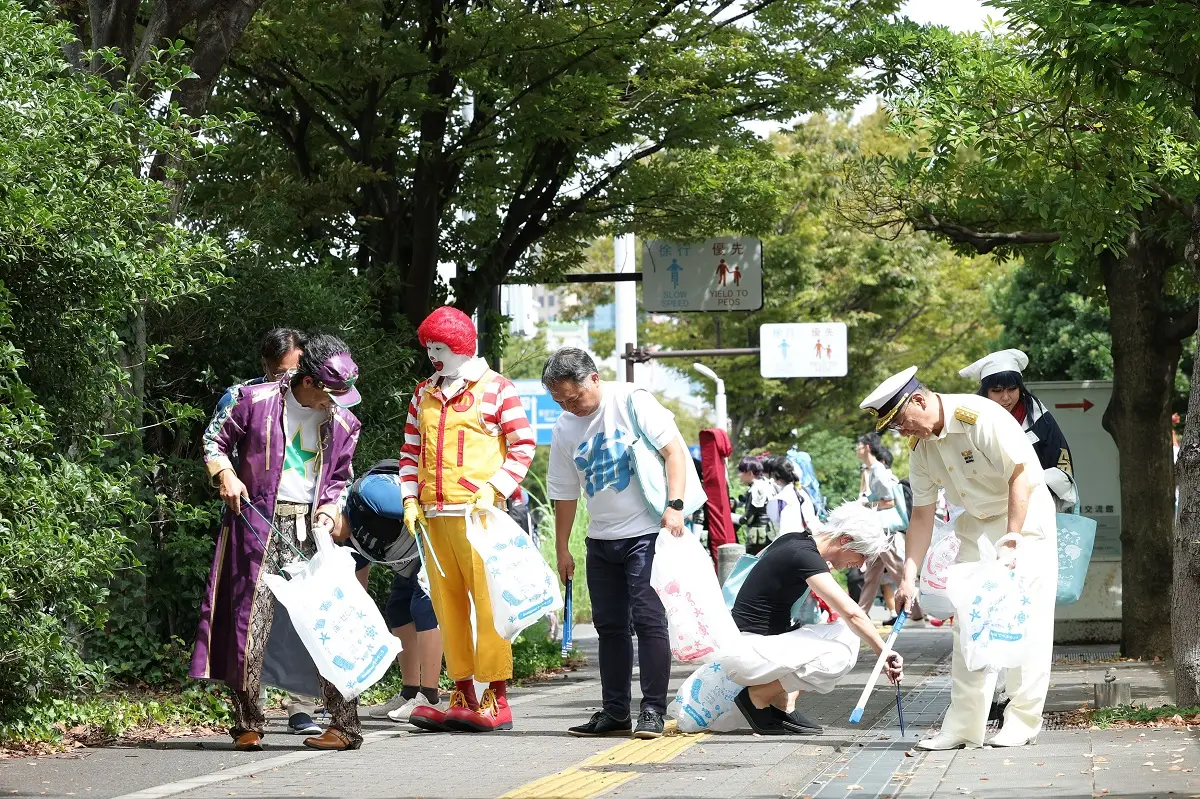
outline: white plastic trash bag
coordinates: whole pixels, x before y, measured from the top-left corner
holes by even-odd
[[[946,593],[947,581],[950,567],[954,565],[959,551],[959,541],[954,532],[953,522],[936,522],[930,545],[922,566],[920,580],[920,604],[923,612],[935,618],[944,619],[954,615],[954,606]]]
[[[650,582],[665,607],[672,655],[682,662],[708,662],[721,648],[737,641],[740,634],[725,604],[711,559],[695,538],[687,535],[677,538],[664,528],[657,538]]]
[[[318,551],[309,561],[288,564],[283,567],[290,579],[274,574],[264,574],[263,580],[286,610],[296,631],[322,676],[336,686],[346,700],[354,700],[384,675],[401,649],[400,641],[391,634],[376,604],[355,577],[355,564],[350,548],[335,545],[327,532],[313,529]]]
[[[542,617],[563,608],[563,601],[556,575],[533,544],[529,535],[506,514],[491,506],[481,506],[466,518],[466,532],[468,540],[483,560],[495,629],[502,638],[511,641],[521,632]],[[481,520],[486,516],[486,526]]]
[[[986,536],[980,536],[978,544],[980,558],[978,562],[959,563],[949,569],[947,593],[954,605],[960,627],[960,643],[965,664],[969,670],[1014,668],[1025,664],[1034,649],[1030,644],[1032,603],[1030,599],[1029,580],[1025,577],[1019,545],[1017,553],[1017,569],[1010,570],[998,559],[995,547]]]
[[[668,716],[677,719],[678,729],[685,733],[711,731],[724,732],[737,730],[748,726],[741,712],[735,704],[736,697],[744,688],[732,680],[727,671],[718,663],[710,663],[702,666],[686,679],[667,709]]]

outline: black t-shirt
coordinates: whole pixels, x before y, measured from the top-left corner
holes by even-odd
[[[740,631],[765,635],[786,633],[791,627],[791,608],[807,589],[807,579],[815,574],[827,573],[829,569],[810,534],[797,532],[782,535],[764,551],[746,579],[737,596],[732,615]]]

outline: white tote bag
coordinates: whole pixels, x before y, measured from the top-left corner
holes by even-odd
[[[1030,640],[1034,614],[1048,611],[1036,608],[1030,600],[1031,592],[1019,545],[1017,555],[1017,569],[1009,569],[998,559],[996,548],[984,534],[978,538],[979,561],[959,563],[950,567],[948,574],[947,593],[957,612],[962,653],[966,667],[971,671],[1013,668],[1024,665],[1035,652]]]
[[[309,561],[288,564],[283,567],[290,579],[280,575],[264,574],[264,582],[287,611],[296,631],[322,677],[335,685],[346,700],[354,700],[383,676],[401,649],[400,641],[391,634],[376,604],[355,577],[355,563],[349,548],[335,545],[328,533],[313,528],[318,551]]]
[[[657,537],[650,582],[665,608],[672,655],[682,662],[709,662],[723,648],[737,641],[741,636],[724,601],[711,559],[695,537],[687,535],[677,538],[664,528]]]
[[[954,606],[946,592],[949,569],[956,562],[959,549],[959,541],[954,532],[953,522],[935,521],[931,544],[927,551],[920,573],[920,591],[919,598],[922,611],[935,618],[944,619],[954,615]]]
[[[533,544],[529,535],[506,514],[491,506],[481,506],[467,517],[466,532],[468,540],[484,562],[488,590],[496,632],[503,638],[510,641],[539,619],[563,608],[563,601],[556,575]],[[486,525],[482,522],[481,517],[486,517]]]
[[[701,666],[681,685],[676,696],[667,708],[667,715],[677,720],[679,731],[684,733],[736,731],[748,726],[741,712],[734,701],[744,687],[734,681],[720,663],[710,663]]]

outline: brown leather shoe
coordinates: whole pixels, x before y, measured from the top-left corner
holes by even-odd
[[[263,750],[261,735],[255,732],[247,731],[238,736],[235,741],[235,750],[247,752],[255,752]]]
[[[339,751],[358,750],[361,745],[361,740],[355,741],[337,728],[329,727],[322,735],[305,739],[303,744],[310,748],[321,750]]]

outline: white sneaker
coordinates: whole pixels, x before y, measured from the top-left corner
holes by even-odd
[[[399,707],[386,714],[391,721],[398,723],[405,723],[409,721],[412,712],[419,707],[435,705],[428,700],[423,693],[418,693],[417,696],[409,700]]]
[[[977,748],[979,746],[957,736],[947,733],[941,733],[931,738],[923,739],[916,744],[915,748],[927,751],[940,751],[957,749],[962,748]]]
[[[400,692],[396,692],[388,701],[383,704],[374,706],[369,709],[369,716],[373,718],[383,718],[388,717],[389,713],[403,706],[409,701],[404,698]]]
[[[1036,743],[1037,733],[1030,735],[1024,730],[1009,732],[1009,727],[1005,727],[985,743],[990,746],[995,747],[1018,747],[1026,745],[1032,745]]]

